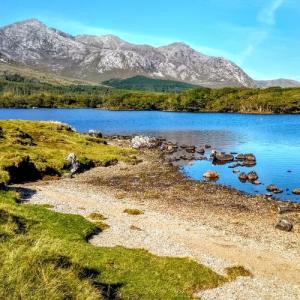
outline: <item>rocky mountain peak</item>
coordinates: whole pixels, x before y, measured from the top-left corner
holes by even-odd
[[[177,80],[205,86],[252,86],[256,84],[242,69],[230,61],[223,58],[208,56],[198,52],[186,44],[178,42],[165,46],[156,48],[148,45],[136,45],[125,41],[114,35],[95,36],[91,35],[79,35],[74,37],[57,29],[48,27],[37,19],[29,19],[0,28],[0,53],[11,60],[22,63],[30,67],[56,73],[65,76],[98,82],[114,78],[123,78],[139,75]]]

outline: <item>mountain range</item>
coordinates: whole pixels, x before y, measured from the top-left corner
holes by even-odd
[[[147,45],[136,45],[125,41],[114,35],[105,35],[101,36],[85,35],[73,36],[56,29],[47,26],[38,20],[30,19],[5,26],[0,28],[0,63],[12,61],[39,71],[52,73],[69,78],[84,80],[97,83],[112,79],[122,79],[140,75],[158,79],[176,80],[197,85],[212,87],[232,86],[261,87],[279,86],[286,87],[300,86],[299,82],[286,79],[263,81],[256,81],[249,76],[236,64],[224,58],[205,55],[195,50],[183,43],[175,43],[160,47],[154,47]]]

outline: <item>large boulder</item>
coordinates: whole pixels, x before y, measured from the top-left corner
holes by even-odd
[[[215,171],[209,170],[203,174],[203,177],[207,179],[214,180],[219,178],[219,174]]]
[[[131,141],[132,147],[136,149],[147,148],[151,148],[156,147],[157,143],[156,144],[156,140],[154,137],[144,136],[134,136]]]

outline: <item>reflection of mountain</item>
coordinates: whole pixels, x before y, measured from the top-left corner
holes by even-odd
[[[211,145],[213,149],[214,148],[223,151],[235,151],[235,149],[239,144],[243,143],[244,137],[240,133],[224,130],[201,130],[197,131],[188,131],[160,132],[156,132],[150,133],[156,136],[162,136],[173,142],[177,142],[179,144],[185,144],[190,145],[203,146],[207,144]]]

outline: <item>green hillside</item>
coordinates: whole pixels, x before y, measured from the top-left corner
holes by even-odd
[[[187,83],[178,81],[170,80],[166,80],[150,78],[143,76],[136,76],[131,78],[123,79],[113,79],[103,82],[104,85],[110,86],[118,89],[135,90],[140,90],[160,92],[179,92],[184,90],[191,89],[198,86]]]

